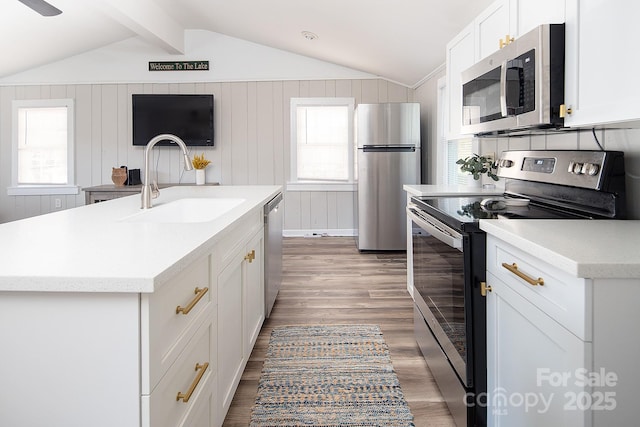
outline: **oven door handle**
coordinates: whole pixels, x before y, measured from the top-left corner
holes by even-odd
[[[439,240],[451,247],[457,249],[462,252],[463,250],[463,239],[461,234],[451,229],[443,224],[436,224],[421,217],[412,212],[411,207],[406,207],[407,216],[421,228]]]

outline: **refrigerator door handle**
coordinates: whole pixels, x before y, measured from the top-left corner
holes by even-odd
[[[415,152],[417,148],[413,145],[364,145],[362,148],[363,152]]]

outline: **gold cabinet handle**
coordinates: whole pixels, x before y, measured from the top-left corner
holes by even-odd
[[[244,260],[247,260],[250,264],[254,259],[255,261],[255,250],[252,250],[251,252],[246,255],[245,254]]]
[[[187,315],[209,290],[210,289],[206,287],[201,289],[196,287],[194,291],[195,295],[196,295],[194,299],[185,307],[177,306],[176,309],[176,314],[181,314]]]
[[[513,263],[510,265],[506,263],[502,263],[502,267],[503,267],[520,278],[524,280],[528,283],[533,286],[537,286],[538,285],[543,286],[544,282],[543,278],[534,279],[525,274],[518,270],[518,267],[516,263]]]
[[[185,403],[187,403],[192,395],[207,369],[210,364],[207,362],[202,365],[198,364],[195,365],[195,372],[199,371],[196,377],[189,388],[186,394],[182,394],[184,393],[178,391],[176,401],[182,400]]]
[[[559,116],[560,118],[564,118],[572,114],[572,108],[567,106],[566,104],[561,104],[560,107],[559,112]]]
[[[487,292],[492,292],[492,287],[486,284],[486,282],[481,282],[480,285],[480,290],[481,296],[485,297],[487,296]]]
[[[514,38],[509,36],[507,33],[504,40],[502,39],[500,39],[499,44],[500,49],[501,49],[509,44],[514,41]]]

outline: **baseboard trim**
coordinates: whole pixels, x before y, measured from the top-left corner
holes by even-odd
[[[283,237],[353,237],[357,234],[355,229],[314,229],[312,230],[283,230]]]

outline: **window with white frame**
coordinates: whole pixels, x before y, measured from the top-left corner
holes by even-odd
[[[74,157],[74,104],[72,99],[49,99],[47,100],[15,100],[12,104],[12,185],[8,190],[8,195],[67,194],[78,194],[78,188],[75,184]]]
[[[473,147],[471,138],[464,140],[457,140],[447,141],[447,160],[448,168],[446,184],[464,185],[468,185],[472,179],[470,174],[461,172],[460,170],[460,166],[456,164],[457,161],[473,155]]]
[[[353,132],[354,98],[291,98],[291,182],[301,184],[314,184],[327,185],[353,182]]]

